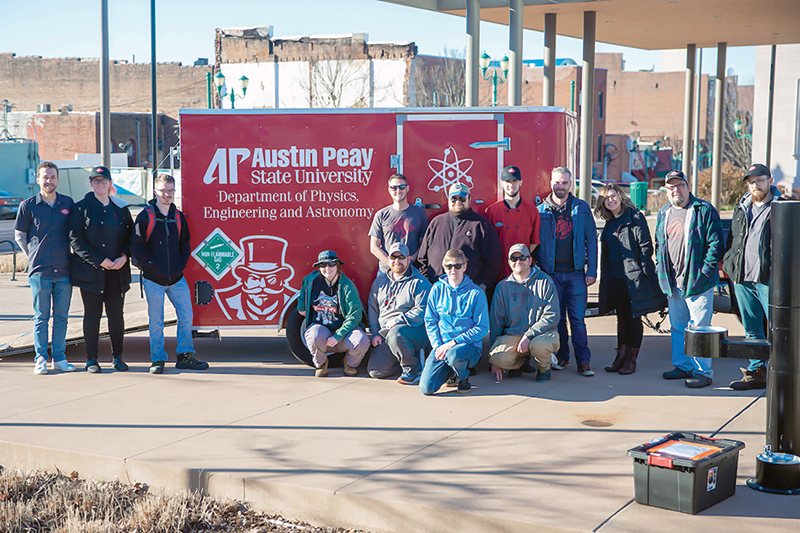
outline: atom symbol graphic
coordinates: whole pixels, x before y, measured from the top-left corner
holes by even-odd
[[[455,149],[451,146],[444,150],[444,158],[441,160],[429,159],[427,163],[430,169],[434,174],[428,184],[428,189],[436,192],[440,190],[447,190],[447,188],[456,183],[460,183],[462,178],[465,180],[467,186],[471,189],[473,185],[472,177],[467,174],[470,170],[474,163],[472,159],[467,159],[459,160]],[[441,179],[441,184],[435,183],[437,179]],[[462,169],[462,164],[469,165]]]

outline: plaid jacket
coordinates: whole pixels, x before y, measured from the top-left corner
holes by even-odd
[[[699,199],[690,194],[691,207],[687,222],[687,227],[685,240],[686,250],[685,258],[686,262],[684,285],[681,289],[685,298],[695,296],[715,287],[719,280],[719,264],[725,252],[725,246],[719,213],[709,202]],[[673,207],[669,204],[658,211],[656,227],[656,256],[658,281],[663,292],[668,296],[672,296],[674,280],[669,275],[665,224],[669,210]]]

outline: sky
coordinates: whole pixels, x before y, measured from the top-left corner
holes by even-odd
[[[158,62],[180,62],[191,65],[197,58],[207,58],[213,63],[215,29],[272,25],[275,37],[368,33],[369,42],[388,41],[415,42],[420,54],[442,55],[445,50],[463,50],[465,46],[465,18],[370,0],[157,0],[156,19],[157,30],[156,49]],[[0,52],[47,57],[100,57],[100,0],[0,0],[1,11],[7,22],[0,33]],[[109,0],[109,35],[111,59],[150,63],[150,0]],[[626,70],[660,70],[660,53],[597,43],[596,52],[622,52]],[[740,85],[753,85],[755,68],[755,47],[729,47],[726,65],[738,75]],[[508,26],[481,23],[481,49],[497,60],[508,52]],[[580,64],[582,57],[582,45],[579,39],[559,36],[556,43],[557,58],[571,58]],[[524,30],[524,59],[542,59],[543,33]],[[702,73],[714,74],[716,70],[716,49],[704,49]]]

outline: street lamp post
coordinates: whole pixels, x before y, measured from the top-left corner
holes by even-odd
[[[242,92],[241,96],[236,94],[231,87],[228,91],[232,109],[235,109],[235,100],[237,99],[242,100],[245,96],[249,81],[249,79],[243,75],[238,80]],[[222,93],[222,88],[225,83],[225,76],[219,71],[214,77],[214,82],[220,97],[221,98],[227,95]]]
[[[483,79],[492,83],[492,107],[497,106],[497,89],[498,83],[504,83],[507,79],[509,67],[509,60],[507,56],[504,56],[500,62],[500,68],[494,67],[492,70],[491,75],[487,77],[487,70],[491,63],[491,58],[485,51],[481,56],[479,62],[483,78]],[[499,73],[501,69],[503,73],[501,77]]]

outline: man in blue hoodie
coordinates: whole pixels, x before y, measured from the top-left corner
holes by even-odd
[[[411,264],[412,258],[408,245],[397,241],[389,247],[388,254],[391,266],[388,272],[379,271],[370,291],[368,318],[372,349],[368,363],[368,374],[374,378],[385,378],[395,375],[400,368],[403,372],[396,382],[406,385],[419,385],[421,366],[420,351],[428,348],[428,342],[424,322],[424,317],[428,294],[432,284]]]
[[[465,394],[470,393],[469,368],[476,365],[481,356],[482,340],[489,332],[489,320],[488,305],[485,292],[466,275],[467,259],[464,253],[457,249],[450,249],[445,253],[442,263],[445,273],[434,285],[429,294],[424,320],[427,333],[432,349],[425,363],[419,385],[422,393],[426,395],[433,395],[445,382],[451,373],[455,373],[458,381],[458,393]]]
[[[510,247],[508,257],[511,274],[497,285],[493,296],[490,319],[490,341],[492,346],[489,356],[492,372],[498,382],[502,381],[504,372],[508,371],[510,377],[519,377],[522,373],[522,366],[530,355],[535,360],[537,369],[536,382],[549,382],[552,354],[558,351],[560,344],[557,328],[560,320],[559,302],[555,285],[551,278],[537,267],[531,265],[531,255],[527,244],[519,243]]]
[[[766,339],[765,322],[769,312],[769,282],[771,267],[771,231],[770,218],[772,201],[780,196],[780,192],[774,185],[769,169],[764,164],[752,164],[743,178],[747,183],[748,191],[735,207],[727,243],[727,251],[723,259],[723,268],[732,280],[746,336],[753,339]],[[730,383],[729,387],[734,390],[765,389],[767,376],[765,360],[750,360],[749,367],[742,369],[743,378]]]

